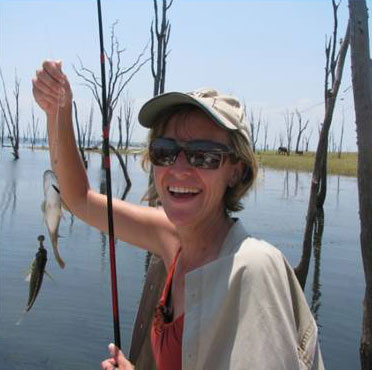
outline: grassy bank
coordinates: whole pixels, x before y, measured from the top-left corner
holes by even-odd
[[[290,156],[284,155],[278,155],[277,152],[271,151],[263,152],[256,153],[257,158],[261,166],[277,169],[284,169],[307,172],[312,172],[314,164],[315,156],[315,152],[307,152],[302,155],[298,155],[293,152]],[[337,153],[328,153],[328,173],[331,174],[349,176],[357,176],[357,153],[342,153],[340,158],[338,158]]]

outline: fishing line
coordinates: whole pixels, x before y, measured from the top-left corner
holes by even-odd
[[[109,139],[110,128],[108,123],[107,116],[106,82],[105,71],[105,60],[103,40],[102,18],[101,7],[101,1],[97,0],[98,19],[99,29],[100,51],[101,78],[102,88],[102,120],[103,142],[104,164],[106,175],[107,203],[107,211],[109,235],[111,282],[112,302],[113,323],[115,344],[119,349],[121,348],[119,316],[117,286],[116,263],[115,250],[114,227],[113,218],[111,177],[110,164]]]
[[[58,162],[58,158],[57,153],[58,153],[59,133],[59,118],[60,106],[62,95],[61,91],[58,93],[57,102],[57,110],[55,120],[55,125],[53,138],[53,142],[51,146],[52,162],[52,167],[56,166]],[[56,171],[54,171],[54,168],[52,168],[54,173],[56,173]]]

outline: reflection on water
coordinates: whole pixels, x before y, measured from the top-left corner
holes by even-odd
[[[55,281],[45,280],[32,310],[19,327],[14,327],[27,299],[28,287],[22,272],[29,264],[35,253],[35,235],[47,234],[40,207],[43,198],[42,173],[50,167],[47,151],[23,151],[19,161],[14,162],[4,148],[1,153],[0,200],[0,303],[0,369],[65,369],[70,370],[98,368],[101,360],[107,357],[106,345],[113,340],[111,299],[107,235],[88,226],[76,218],[65,217],[60,224],[61,243],[67,267],[62,271],[51,257],[48,263],[48,271]],[[320,214],[314,236],[314,256],[310,271],[306,293],[309,304],[321,330],[320,337],[326,368],[344,370],[359,368],[358,350],[362,315],[361,304],[364,293],[364,284],[360,254],[357,186],[356,179],[330,176],[325,206],[326,218]],[[280,249],[292,265],[296,265],[300,256],[311,174],[264,169],[250,196],[243,200],[245,209],[237,215],[253,236],[267,240]],[[142,288],[147,253],[118,241],[116,249],[120,311],[123,348],[128,351],[132,328]],[[129,201],[139,204],[147,186],[147,177],[140,168],[140,162],[128,156],[128,168],[134,185],[127,195]],[[100,166],[100,156],[89,152],[88,174],[92,188],[105,192],[105,175]],[[115,195],[120,196],[124,187],[123,173],[115,159],[112,163],[112,178]],[[46,245],[51,252],[50,241]]]
[[[293,189],[293,195],[292,195],[295,199],[299,194],[299,173],[298,171],[292,172],[287,169],[283,171],[284,175],[283,182],[283,188],[282,195],[284,199],[289,199],[291,190]],[[294,184],[290,184],[290,176],[291,176],[294,175]]]
[[[5,177],[5,183],[3,188],[1,188],[0,209],[0,216],[1,220],[3,220],[7,211],[9,210],[11,215],[13,215],[15,211],[17,203],[17,177],[18,161],[14,161],[10,162],[7,168],[7,173]]]

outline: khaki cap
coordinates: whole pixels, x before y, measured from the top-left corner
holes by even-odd
[[[251,135],[250,130],[245,118],[244,109],[238,99],[232,96],[220,94],[218,91],[210,88],[204,88],[188,93],[171,92],[156,96],[144,104],[139,112],[138,119],[141,125],[148,128],[151,128],[159,115],[172,107],[183,104],[188,104],[196,106],[202,110],[217,124],[221,127],[230,131],[238,130],[247,140],[250,146],[251,142]]]

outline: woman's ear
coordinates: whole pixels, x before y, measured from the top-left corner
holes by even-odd
[[[244,164],[241,162],[239,162],[235,164],[232,172],[232,175],[228,184],[230,188],[233,188],[238,182],[242,180],[242,178],[244,170]]]

